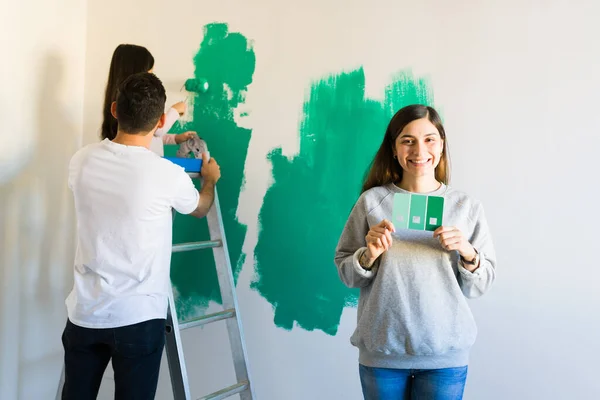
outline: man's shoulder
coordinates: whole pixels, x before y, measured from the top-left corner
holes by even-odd
[[[102,146],[102,142],[97,142],[99,143],[92,143],[84,146],[78,149],[72,156],[70,162],[71,166],[79,162],[89,154],[99,150]]]

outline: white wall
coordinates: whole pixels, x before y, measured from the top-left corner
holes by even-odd
[[[74,222],[71,199],[66,186],[66,168],[70,156],[80,144],[83,119],[83,85],[85,53],[86,3],[79,0],[29,0],[2,4],[0,15],[0,37],[3,56],[0,75],[0,110],[3,128],[0,132],[0,360],[0,398],[4,400],[52,398],[50,393],[55,393],[61,367],[62,351],[60,337],[66,318],[64,298],[71,285],[74,230]]]
[[[405,67],[431,79],[437,105],[442,109],[446,121],[454,167],[454,185],[481,199],[486,208],[500,260],[497,285],[485,298],[471,302],[481,332],[473,353],[466,399],[598,399],[600,387],[594,373],[598,351],[599,297],[594,290],[600,274],[595,266],[593,205],[598,192],[593,177],[594,160],[600,140],[596,134],[599,124],[594,118],[600,79],[595,71],[600,58],[595,21],[600,5],[589,2],[546,1],[458,2],[359,1],[349,2],[324,1],[280,2],[266,0],[259,2],[209,2],[181,1],[176,11],[166,17],[158,2],[146,2],[143,13],[134,3],[119,6],[120,16],[114,15],[116,0],[91,5],[89,20],[87,86],[86,131],[98,126],[102,87],[111,50],[121,41],[147,45],[157,58],[157,73],[174,88],[192,74],[191,58],[199,46],[204,23],[222,21],[254,41],[257,60],[255,77],[248,94],[253,135],[246,167],[247,183],[237,215],[249,225],[245,248],[249,253],[238,287],[258,399],[360,399],[355,350],[347,343],[355,322],[355,309],[346,309],[336,337],[295,328],[290,332],[274,327],[272,307],[248,286],[253,271],[252,252],[257,236],[256,217],[270,178],[265,156],[270,148],[283,145],[285,154],[296,153],[299,110],[312,78],[365,65],[368,94],[377,95],[389,74]],[[218,376],[215,365],[209,371],[193,365],[195,394],[202,394]],[[192,339],[195,355],[200,358],[212,348],[202,342],[220,340],[207,331]],[[166,373],[161,379],[161,398],[169,398]],[[104,24],[110,14],[114,24]]]
[[[147,45],[157,58],[156,73],[164,80],[173,100],[184,80],[192,75],[191,59],[199,47],[203,24],[219,20],[253,40],[257,58],[256,71],[247,97],[253,134],[246,166],[246,186],[237,215],[249,226],[245,246],[248,256],[237,287],[257,396],[259,400],[300,399],[360,399],[355,350],[347,342],[355,323],[355,309],[345,309],[337,336],[295,328],[290,332],[274,326],[272,306],[248,286],[253,274],[252,252],[257,239],[257,215],[271,176],[265,153],[279,145],[290,155],[297,151],[298,123],[305,92],[313,78],[365,65],[368,94],[377,96],[389,74],[406,67],[431,80],[436,104],[443,110],[454,166],[453,185],[483,200],[495,239],[499,261],[498,280],[492,292],[471,303],[479,326],[479,338],[473,352],[465,399],[595,399],[600,397],[600,384],[595,375],[600,317],[596,311],[600,297],[594,289],[600,276],[595,264],[593,207],[598,193],[593,176],[599,124],[594,118],[600,80],[596,71],[600,56],[596,40],[600,32],[595,20],[600,5],[591,1],[539,1],[453,2],[364,1],[242,2],[202,2],[184,0],[168,7],[156,0],[124,3],[109,0],[89,3],[86,44],[84,142],[97,141],[103,88],[112,49],[121,42]],[[39,287],[40,241],[45,238],[64,239],[63,235],[48,236],[48,229],[72,234],[69,205],[65,190],[43,185],[53,179],[63,186],[65,177],[58,173],[68,157],[53,140],[74,140],[80,121],[81,91],[79,67],[83,66],[83,47],[76,34],[86,29],[82,18],[66,26],[45,16],[61,11],[81,17],[82,7],[54,7],[38,3],[45,11],[34,19],[35,34],[8,18],[30,43],[40,41],[42,49],[57,48],[66,71],[61,101],[46,103],[55,108],[48,118],[27,106],[55,96],[42,91],[44,81],[30,81],[30,75],[44,72],[42,55],[11,44],[30,70],[9,64],[11,78],[1,86],[12,88],[15,94],[0,97],[3,114],[16,102],[26,110],[9,115],[10,124],[23,136],[23,143],[43,143],[56,149],[17,167],[2,187],[3,252],[2,334],[0,389],[0,398],[14,398],[17,388],[12,382],[19,377],[21,390],[44,390],[32,384],[42,372],[46,382],[59,375],[54,364],[39,362],[60,354],[58,339],[63,316],[64,269],[71,259],[67,251],[53,257],[52,274]],[[219,326],[183,336],[195,359],[189,363],[193,395],[199,396],[230,382],[232,369],[217,360],[219,346],[228,344]],[[170,399],[167,370],[163,368],[157,399]],[[49,205],[65,214],[49,226],[48,218],[57,216],[42,213]],[[58,128],[41,135],[39,127],[70,125],[72,134]],[[58,174],[45,179],[36,178],[50,164]],[[34,295],[50,291],[52,302],[36,300]],[[111,398],[109,378],[102,387],[102,398]],[[27,159],[27,146],[21,143],[16,154]],[[24,5],[16,10],[22,19],[30,17]],[[54,338],[51,345],[37,345],[42,337]],[[40,316],[49,331],[41,335]],[[18,326],[10,322],[18,315],[24,316]],[[18,351],[14,337],[22,338]],[[7,369],[20,364],[20,371]]]

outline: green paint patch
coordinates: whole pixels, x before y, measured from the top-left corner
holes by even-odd
[[[172,132],[179,133],[189,130],[196,131],[207,143],[211,154],[220,164],[222,176],[217,186],[231,262],[236,281],[245,257],[241,252],[246,232],[246,226],[238,222],[236,216],[239,196],[243,186],[244,167],[252,130],[239,127],[234,120],[234,110],[243,100],[248,86],[252,81],[255,68],[255,54],[248,40],[241,33],[229,32],[227,24],[216,23],[205,26],[204,38],[193,61],[195,66],[194,79],[208,82],[209,88],[205,93],[195,93],[192,121],[183,125],[176,125]],[[184,320],[200,315],[211,300],[220,303],[221,299],[212,251],[202,251],[175,253],[172,258],[171,279],[176,292],[176,304],[180,319]],[[173,243],[207,240],[209,236],[206,219],[199,220],[191,216],[177,215],[174,224]],[[165,156],[175,156],[178,146],[165,146]]]
[[[292,160],[282,155],[281,148],[274,149],[268,156],[273,168],[273,183],[267,192],[259,216],[260,225],[258,242],[255,250],[256,266],[256,278],[251,284],[274,308],[274,321],[277,326],[290,330],[295,324],[308,331],[318,329],[330,335],[336,334],[344,307],[357,305],[358,291],[346,288],[339,279],[333,260],[336,245],[349,213],[359,195],[363,177],[382,139],[390,119],[397,110],[406,105],[417,103],[432,105],[434,99],[427,81],[414,78],[410,72],[400,72],[386,88],[383,102],[365,98],[365,76],[362,68],[354,71],[331,76],[313,84],[303,110],[304,117],[300,127],[300,151]]]

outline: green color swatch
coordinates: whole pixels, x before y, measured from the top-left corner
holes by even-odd
[[[399,108],[416,103],[432,105],[433,99],[428,83],[423,79],[415,79],[410,71],[404,71],[394,76],[385,90],[383,102],[365,97],[365,76],[363,68],[330,76],[316,82],[310,88],[303,108],[299,136],[300,149],[298,154],[288,159],[279,147],[270,152],[268,158],[272,165],[273,183],[266,193],[259,217],[259,235],[255,253],[256,263],[254,280],[251,285],[273,306],[275,325],[289,330],[295,326],[308,330],[319,329],[330,335],[336,334],[344,306],[356,305],[358,291],[346,288],[341,282],[333,260],[336,246],[351,209],[357,201],[364,176],[381,142],[390,119]]]
[[[427,197],[423,195],[416,195],[412,194],[411,197],[409,217],[409,229],[422,230],[425,228],[426,209],[427,201]]]
[[[392,223],[396,229],[408,229],[409,224],[410,206],[410,202],[411,198],[410,194],[402,193],[398,193],[394,195],[393,204],[393,212]]]
[[[425,230],[430,231],[434,231],[438,228],[442,226],[443,221],[444,201],[444,197],[434,196],[428,196],[427,205],[426,221],[426,225]]]
[[[236,217],[239,196],[244,183],[244,167],[252,131],[238,126],[234,120],[234,110],[243,100],[248,86],[252,81],[255,68],[255,54],[248,40],[241,33],[229,32],[227,24],[214,23],[205,26],[203,39],[199,49],[193,60],[195,67],[193,82],[209,83],[200,85],[208,90],[189,94],[194,96],[193,120],[183,125],[177,123],[172,132],[179,133],[190,130],[196,131],[207,143],[211,156],[217,160],[221,168],[222,177],[217,185],[223,220],[232,266],[236,280],[245,258],[241,251],[246,233],[246,226],[239,223]],[[174,253],[172,259],[171,279],[176,292],[176,304],[180,320],[186,320],[202,314],[211,300],[221,303],[221,298],[212,250]],[[209,236],[206,220],[178,214],[174,220],[173,243],[207,240]],[[178,145],[165,146],[165,156],[176,156]]]

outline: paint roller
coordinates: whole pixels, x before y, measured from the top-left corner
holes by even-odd
[[[208,91],[209,85],[207,80],[202,78],[198,79],[187,79],[184,85],[185,90],[192,93],[205,93]]]
[[[185,89],[186,92],[191,93],[203,94],[207,92],[209,87],[208,81],[202,77],[198,79],[188,79],[185,81],[183,86],[179,89],[179,94]],[[190,97],[186,95],[182,101],[186,104],[188,101],[188,97]]]

